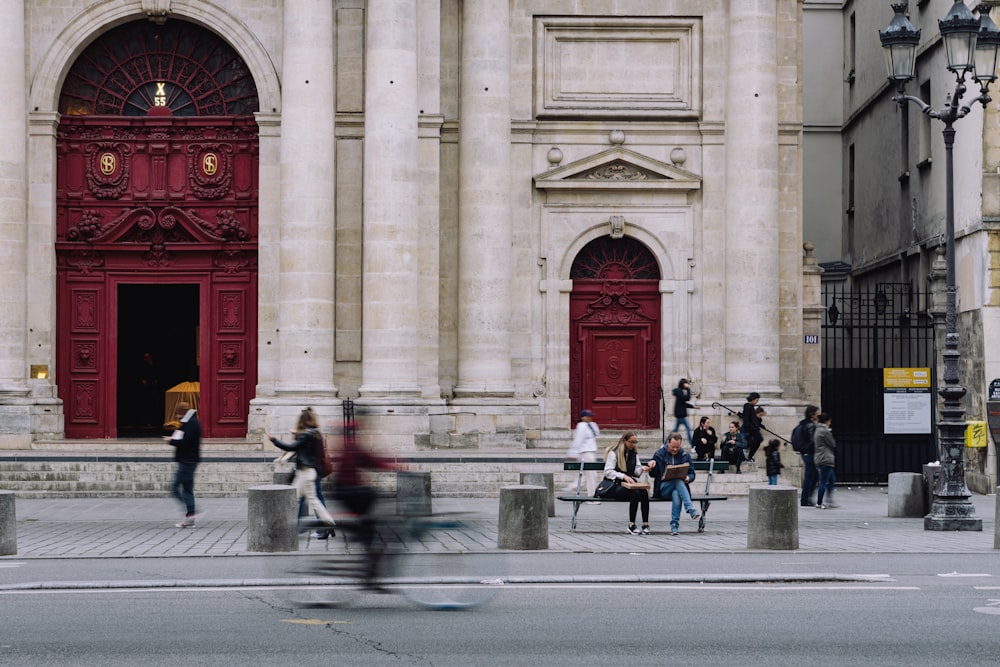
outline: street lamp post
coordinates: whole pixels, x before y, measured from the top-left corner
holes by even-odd
[[[942,121],[946,161],[946,335],[944,356],[944,385],[937,390],[943,401],[938,425],[941,471],[930,512],[924,519],[924,530],[952,531],[961,530],[982,531],[982,520],[977,518],[965,480],[964,453],[965,412],[960,402],[967,390],[960,383],[955,270],[954,191],[953,151],[955,134],[954,122],[966,116],[977,101],[985,108],[991,100],[987,92],[997,73],[997,52],[1000,45],[1000,31],[989,16],[990,6],[984,3],[979,6],[980,19],[976,19],[962,0],[956,0],[949,12],[939,23],[940,34],[945,47],[949,70],[956,75],[956,84],[943,109],[935,110],[919,98],[905,94],[905,85],[914,75],[916,49],[920,39],[920,31],[913,28],[906,17],[907,2],[891,4],[895,16],[880,37],[885,52],[889,80],[897,84],[899,93],[892,99],[899,104],[914,103],[928,116]],[[969,72],[980,87],[980,95],[967,104],[961,104],[966,91],[965,78]]]

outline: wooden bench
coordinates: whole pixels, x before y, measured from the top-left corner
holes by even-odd
[[[578,471],[578,478],[576,495],[567,495],[557,496],[558,501],[573,502],[573,513],[571,523],[571,532],[575,530],[577,522],[577,517],[580,506],[587,502],[629,502],[625,500],[597,498],[592,496],[580,495],[584,471],[604,471],[604,462],[564,461],[564,471]],[[729,466],[729,462],[710,460],[693,462],[696,471],[706,472],[705,489],[703,494],[691,494],[691,500],[700,504],[701,509],[697,532],[704,532],[707,511],[713,501],[721,501],[728,500],[727,496],[710,494],[712,477],[714,472],[726,472]],[[670,502],[671,498],[654,497],[651,492],[650,497],[650,502]],[[698,482],[697,476],[694,485]]]

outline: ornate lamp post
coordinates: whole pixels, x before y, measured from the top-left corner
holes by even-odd
[[[976,517],[965,480],[964,459],[965,414],[960,402],[967,390],[960,384],[959,369],[955,266],[953,149],[955,135],[954,122],[966,116],[977,101],[985,108],[991,100],[987,91],[997,75],[997,53],[1000,46],[1000,31],[989,16],[990,6],[984,3],[979,6],[980,19],[976,19],[962,0],[957,0],[943,20],[939,20],[939,29],[945,47],[949,70],[955,74],[956,84],[943,109],[935,110],[919,98],[904,94],[905,85],[914,75],[916,49],[921,35],[906,19],[907,2],[891,4],[895,16],[880,36],[885,53],[889,79],[897,84],[899,92],[892,100],[899,104],[914,103],[928,116],[944,122],[943,135],[946,153],[946,254],[947,274],[946,303],[946,336],[944,358],[944,385],[937,391],[943,400],[938,426],[941,471],[930,513],[924,519],[925,530],[982,530],[982,520]],[[980,84],[980,95],[963,106],[962,100],[966,90],[965,80],[968,73]]]

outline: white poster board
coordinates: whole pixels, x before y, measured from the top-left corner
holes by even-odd
[[[885,434],[932,434],[932,397],[929,368],[884,368],[883,373],[883,429]]]

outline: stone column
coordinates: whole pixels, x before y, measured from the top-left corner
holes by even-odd
[[[335,84],[334,79],[334,3],[305,0],[285,0],[283,21],[281,164],[281,222],[278,263],[278,293],[276,335],[280,349],[280,380],[276,385],[276,392],[307,396],[336,395],[333,379],[334,347],[334,278],[335,274],[334,165]]]
[[[0,250],[0,405],[11,397],[24,397],[27,393],[26,331],[27,223],[27,183],[25,102],[26,98],[24,0],[0,0],[0,76],[0,122]],[[6,432],[8,425],[0,417],[0,433]]]
[[[455,390],[456,396],[512,396],[509,330],[510,312],[511,232],[510,177],[511,145],[509,95],[510,91],[509,2],[494,0],[467,0],[463,3],[459,133],[459,265],[458,380]]]
[[[725,136],[726,148],[726,234],[725,261],[726,307],[726,382],[734,394],[754,390],[766,395],[779,393],[779,181],[776,31],[776,0],[730,0],[728,55],[729,67],[726,88]]]
[[[365,99],[363,319],[362,361],[362,384],[358,391],[362,397],[413,398],[419,396],[418,362],[419,283],[418,140],[416,0],[369,0],[367,11]]]

